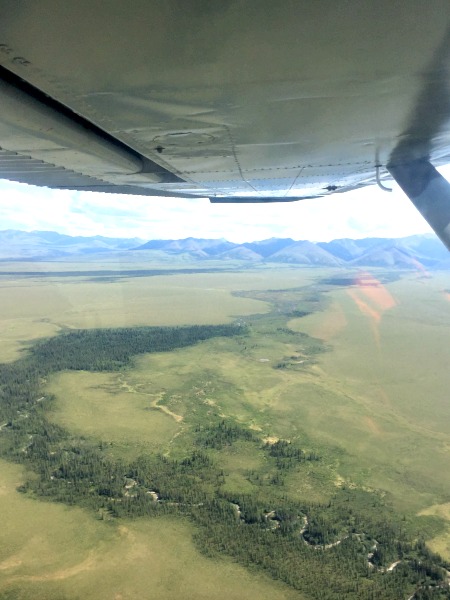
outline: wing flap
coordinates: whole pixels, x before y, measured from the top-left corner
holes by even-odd
[[[155,188],[112,184],[100,179],[80,173],[36,159],[0,148],[0,178],[31,185],[42,186],[54,189],[61,189],[107,193],[128,194],[133,195],[188,198],[197,196],[187,193],[183,194]]]
[[[6,179],[55,188],[65,188],[122,193],[138,193],[144,195],[173,195],[163,188],[167,184],[184,183],[179,177],[135,151],[41,92],[0,66],[0,138],[2,142],[0,161],[0,176]],[[158,190],[158,185],[162,185],[162,190]]]

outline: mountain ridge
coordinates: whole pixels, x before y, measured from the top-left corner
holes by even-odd
[[[102,236],[71,236],[50,231],[26,231],[8,229],[0,232],[0,261],[55,260],[73,257],[118,252],[142,253],[142,257],[165,256],[169,259],[174,256],[182,256],[190,260],[200,261],[211,260],[237,260],[248,264],[271,263],[328,267],[382,267],[406,269],[449,269],[450,254],[434,234],[413,235],[401,238],[367,238],[357,239],[343,238],[325,242],[314,242],[289,238],[273,238],[251,242],[237,243],[223,239],[212,239],[188,237],[183,239],[151,240],[145,241],[139,238],[117,238]]]

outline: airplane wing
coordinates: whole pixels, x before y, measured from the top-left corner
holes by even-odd
[[[227,0],[138,0],[101,2],[82,0],[72,3],[49,0],[0,0],[0,176],[11,180],[57,188],[156,196],[207,197],[216,202],[260,202],[289,201],[343,192],[384,180],[392,174],[450,249],[450,187],[434,168],[450,161],[450,13],[447,0],[410,0],[400,3],[384,0],[317,1]]]

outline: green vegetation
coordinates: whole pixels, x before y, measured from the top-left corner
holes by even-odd
[[[259,568],[309,598],[337,600],[341,598],[358,599],[417,597],[443,598],[447,563],[428,549],[419,535],[421,522],[400,518],[385,495],[353,485],[336,486],[336,459],[346,460],[342,449],[312,442],[308,426],[296,429],[285,418],[290,384],[295,394],[296,421],[306,415],[301,393],[312,388],[317,358],[332,354],[321,340],[294,329],[286,321],[327,307],[319,291],[303,288],[241,293],[275,305],[271,313],[246,318],[237,325],[78,330],[36,343],[20,360],[0,367],[2,385],[0,449],[4,457],[27,465],[35,473],[21,484],[21,491],[29,495],[90,509],[106,524],[133,518],[188,519],[195,528],[196,548],[210,558],[229,556],[242,565]],[[128,389],[148,396],[160,394],[154,382],[152,392],[144,392],[143,383],[150,376],[161,386],[165,376],[170,379],[170,394],[164,392],[149,408],[165,413],[165,418],[184,417],[183,426],[173,437],[170,452],[149,451],[139,455],[113,452],[109,426],[107,439],[96,437],[101,427],[86,435],[58,424],[58,399],[46,394],[47,379],[64,370],[85,371],[96,374],[117,372]],[[324,501],[316,501],[297,491],[300,480],[322,482]],[[164,363],[180,361],[181,371],[177,377],[153,374],[151,368]],[[257,377],[259,386],[238,386],[236,376]],[[299,371],[278,367],[281,358],[289,365],[298,365]],[[289,383],[289,378],[297,375],[306,379]],[[236,481],[246,481],[243,490]],[[242,452],[250,458],[238,460]],[[136,360],[135,355],[150,354]],[[190,362],[194,355],[202,360]]]
[[[276,465],[278,469],[289,469],[294,468],[297,464],[307,460],[311,461],[320,459],[314,452],[310,452],[307,454],[300,448],[293,444],[284,440],[279,440],[273,443],[266,443],[265,447],[268,451],[269,456],[276,458]]]
[[[168,450],[171,441],[181,430],[183,425],[181,416],[168,414],[165,407],[161,405],[161,394],[148,394],[130,385],[124,372],[104,372],[66,371],[52,375],[43,392],[46,397],[56,396],[47,417],[54,423],[77,435],[88,437],[94,441],[102,440],[115,456],[130,458],[146,452],[164,452]]]
[[[257,274],[241,273],[205,273],[161,276],[133,277],[106,282],[109,276],[104,276],[94,281],[78,277],[77,273],[86,269],[87,264],[64,262],[64,270],[73,272],[73,277],[26,277],[1,275],[0,304],[2,308],[0,327],[1,342],[0,349],[0,363],[20,358],[22,350],[37,339],[53,336],[62,331],[77,329],[113,328],[144,326],[170,326],[192,324],[220,324],[234,321],[233,315],[246,315],[267,310],[263,303],[247,298],[232,297],[231,292],[236,289],[245,289],[264,284],[264,278]],[[36,263],[0,263],[0,273],[21,269],[28,271],[36,270]],[[48,273],[62,270],[61,263],[39,263],[39,268]],[[136,269],[136,264],[126,264],[122,258],[116,266],[120,271]],[[276,276],[285,285],[294,279],[293,273],[281,274]],[[111,270],[111,264],[106,263],[106,269]],[[97,270],[103,265],[96,265]]]
[[[214,336],[229,336],[241,333],[242,327],[226,325],[217,326],[195,326],[174,328],[164,327],[150,327],[78,331],[64,334],[36,344],[30,351],[30,357],[28,361],[31,367],[38,370],[42,376],[51,372],[65,370],[114,371],[129,365],[132,356],[143,353],[167,351],[187,346]]]
[[[305,410],[301,407],[303,422],[308,431],[314,430],[317,443],[338,446],[346,450],[347,459],[341,460],[339,475],[359,484],[389,491],[398,510],[416,512],[428,506],[447,502],[450,485],[448,458],[450,423],[450,407],[448,401],[450,382],[448,338],[450,333],[448,313],[449,303],[443,292],[446,277],[436,275],[430,280],[410,276],[387,286],[345,288],[326,293],[330,303],[325,311],[290,321],[288,327],[324,339],[334,350],[323,354],[311,370],[315,376],[308,379],[316,389],[309,392],[310,406]],[[291,418],[298,408],[286,406],[286,418]]]
[[[0,460],[0,513],[3,521],[0,530],[0,599],[5,600],[27,599],[40,600],[55,600],[79,598],[86,600],[103,600],[137,598],[147,598],[150,594],[168,600],[207,598],[213,597],[217,600],[239,600],[253,597],[264,600],[298,600],[298,595],[280,582],[272,581],[261,573],[252,573],[229,560],[213,561],[199,553],[192,540],[195,528],[185,520],[163,517],[148,519],[131,519],[101,520],[93,518],[88,511],[55,503],[34,500],[26,494],[19,494],[15,488],[29,476],[20,466]]]
[[[246,440],[253,440],[254,436],[252,432],[234,423],[229,423],[222,419],[217,425],[212,425],[205,427],[199,426],[196,430],[197,435],[196,440],[197,444],[205,448],[212,448],[220,450],[225,446],[229,446],[239,439]]]

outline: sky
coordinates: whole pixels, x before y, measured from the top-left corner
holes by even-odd
[[[235,205],[210,204],[207,199],[179,199],[101,194],[97,193],[51,190],[0,180],[0,229],[39,230],[49,230],[70,235],[121,237],[137,237],[143,239],[223,238],[238,243],[267,239],[272,237],[291,238],[295,240],[328,241],[341,238],[398,237],[431,232],[430,228],[400,189],[392,182],[393,191],[388,193],[375,186],[340,194],[292,203]],[[439,170],[450,179],[450,164]]]

